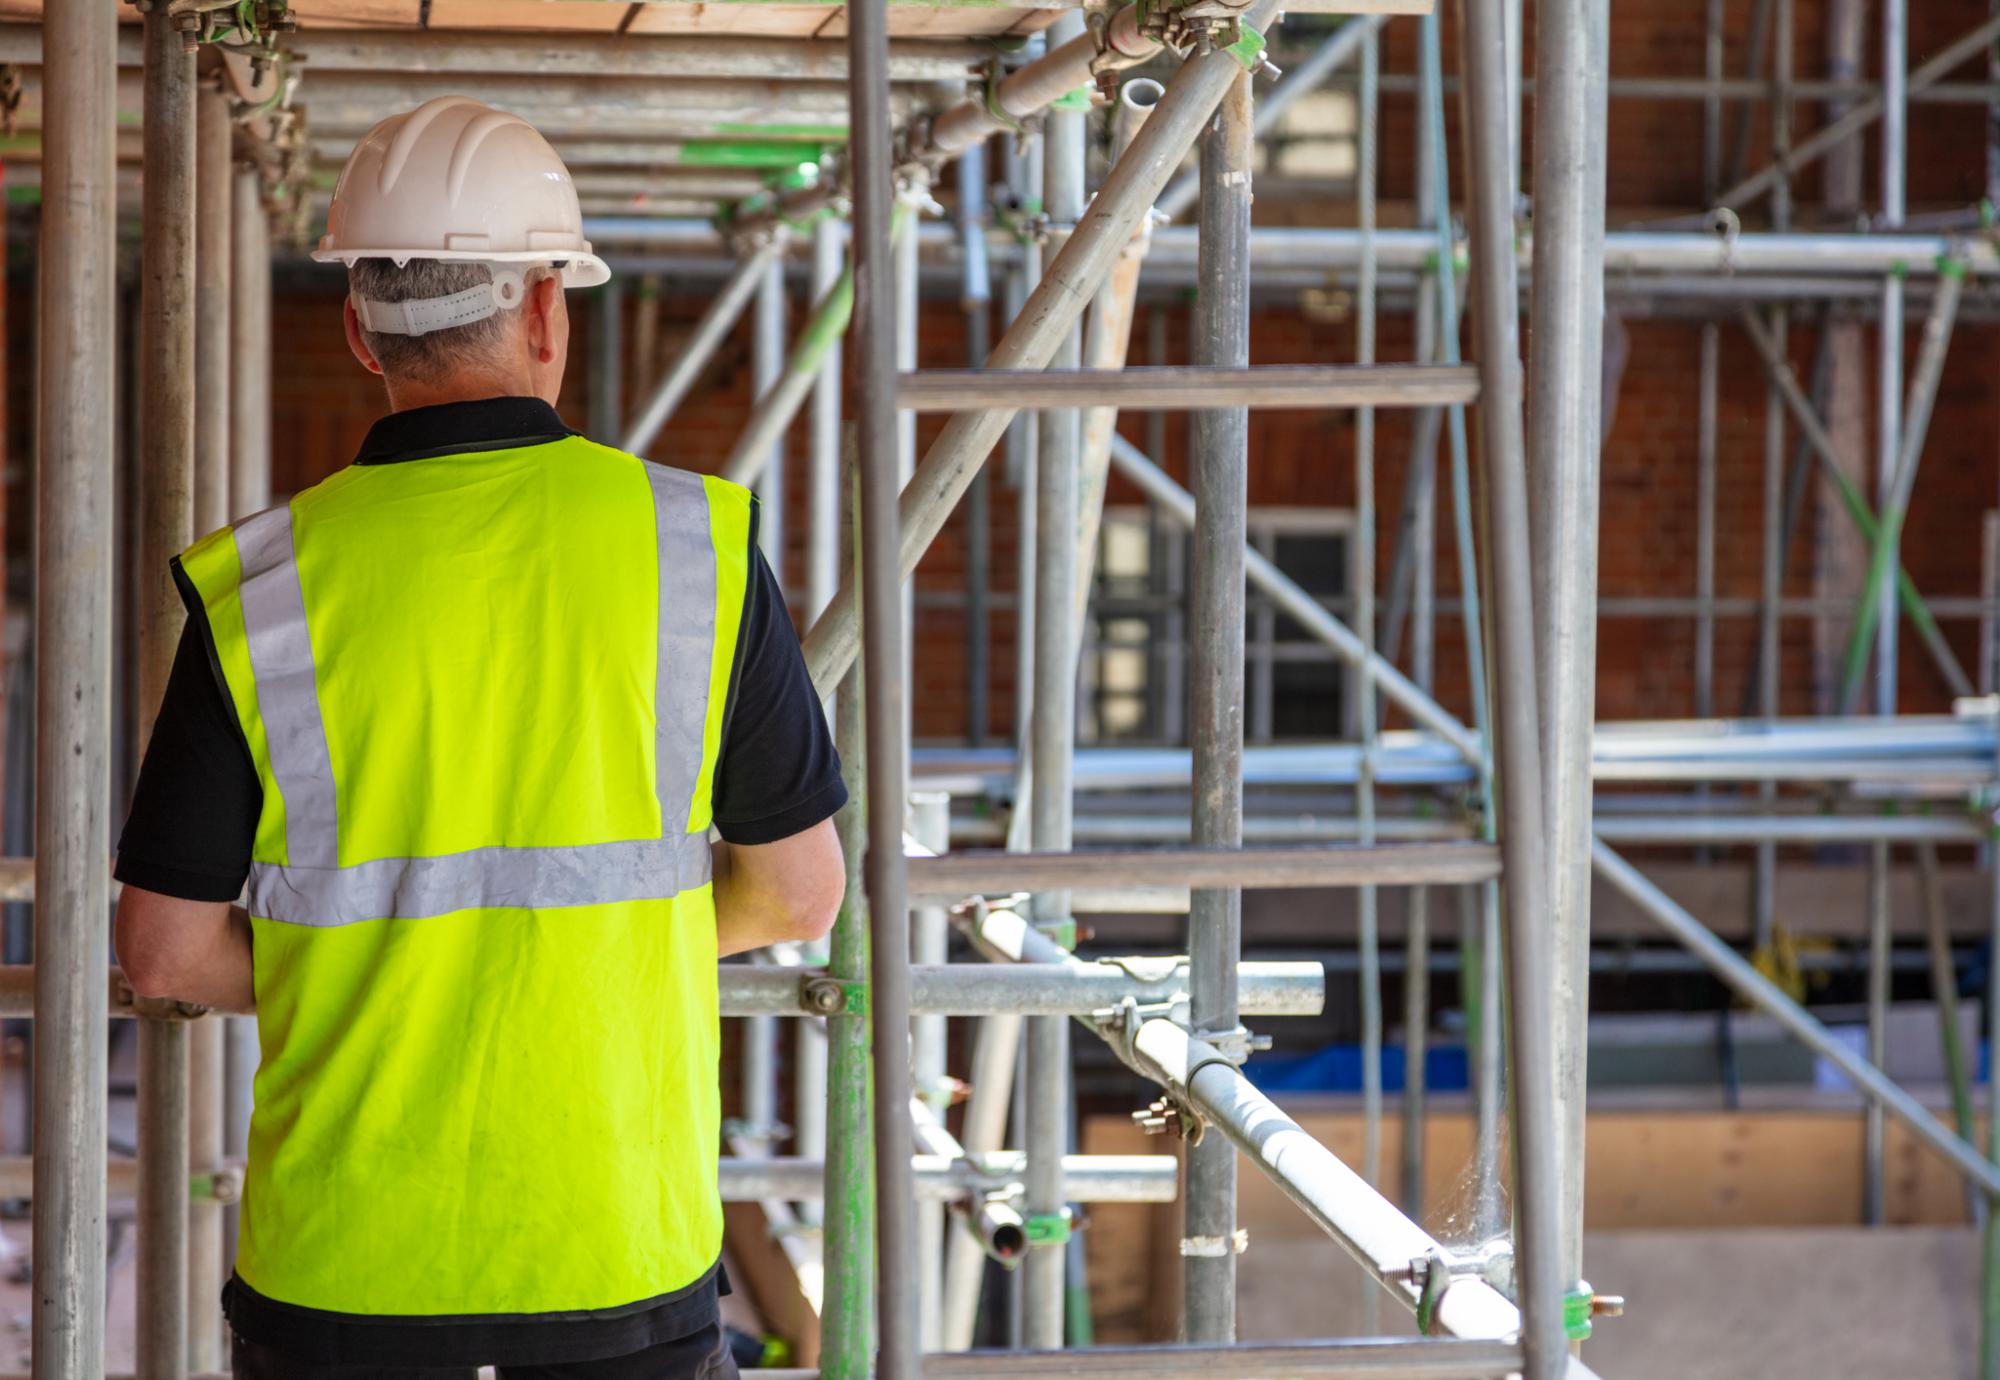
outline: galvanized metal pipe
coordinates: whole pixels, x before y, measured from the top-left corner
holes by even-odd
[[[1177,1195],[1178,1164],[1172,1155],[1066,1155],[1060,1159],[1060,1182],[1065,1196],[1077,1202],[1145,1203],[1172,1202]],[[972,1158],[941,1146],[922,1150],[911,1157],[913,1181],[919,1201],[928,1208],[976,1194],[1005,1192],[1019,1187],[1027,1156],[1017,1152],[996,1151]],[[723,1157],[719,1164],[719,1188],[723,1201],[811,1200],[821,1196],[825,1165],[809,1158]]]
[[[272,345],[270,223],[263,204],[259,172],[247,166],[238,168],[234,177],[231,282],[230,481],[229,511],[238,517],[258,512],[269,505],[271,490],[271,363]]]
[[[966,735],[971,746],[984,744],[990,721],[991,500],[990,472],[983,466],[967,492],[965,583],[967,602],[966,627]],[[957,161],[958,222],[962,253],[960,304],[965,320],[968,367],[983,367],[990,344],[992,292],[987,230],[987,144],[982,141],[969,146]]]
[[[1377,272],[1375,245],[1378,167],[1379,41],[1372,31],[1363,40],[1360,64],[1357,196],[1362,255],[1356,301],[1356,364],[1370,370],[1376,358]],[[1362,1178],[1379,1188],[1381,1178],[1382,1060],[1383,1029],[1378,894],[1374,886],[1362,886],[1358,895],[1359,1010],[1361,1015],[1363,1130]],[[1368,655],[1376,654],[1376,509],[1374,491],[1375,417],[1373,407],[1362,407],[1355,416],[1355,629]],[[1356,793],[1358,835],[1364,847],[1375,843],[1375,790],[1373,758],[1379,727],[1373,680],[1363,675],[1357,697],[1361,758]],[[1379,1296],[1370,1286],[1363,1299],[1363,1330],[1379,1331]]]
[[[1561,1285],[1582,1279],[1585,1068],[1589,991],[1590,846],[1593,796],[1591,740],[1595,719],[1597,570],[1603,326],[1603,250],[1607,140],[1608,0],[1544,0],[1537,12],[1534,183],[1537,229],[1532,282],[1529,467],[1534,486],[1535,613],[1549,882],[1555,1112]],[[1510,910],[1514,926],[1539,923],[1539,912]],[[1540,980],[1516,966],[1515,984]],[[1513,540],[1496,522],[1496,546]]]
[[[988,363],[994,369],[1037,369],[1045,366],[1128,240],[1242,66],[1234,54],[1220,49],[1192,57],[1176,74],[1155,112],[1113,169],[1012,326],[997,345]],[[957,414],[943,429],[902,496],[898,566],[903,575],[910,573],[1007,427],[1011,408]],[[859,649],[859,608],[855,586],[846,584],[806,637],[807,660],[817,686],[832,685]],[[1244,16],[1254,26],[1264,25],[1277,8],[1276,0],[1257,0]]]
[[[1233,1149],[1240,1149],[1276,1186],[1405,1305],[1414,1308],[1419,1294],[1406,1280],[1412,1260],[1425,1259],[1441,1247],[1347,1165],[1314,1140],[1213,1047],[1168,1020],[1143,1021],[1133,1036],[1129,1053],[1139,1070],[1188,1102]],[[1483,1280],[1461,1276],[1444,1290],[1434,1312],[1436,1330],[1463,1338],[1511,1339],[1523,1331],[1524,1319],[1511,1302]]]
[[[212,314],[197,302],[197,242],[205,167],[198,167],[196,67],[170,17],[163,12],[145,18],[146,177],[144,187],[147,233],[142,245],[141,346],[140,623],[138,641],[140,742],[148,741],[182,629],[185,615],[167,563],[194,539],[197,519],[212,512],[213,465],[197,466],[197,317]],[[139,1030],[139,1147],[141,1160],[135,1342],[139,1375],[171,1379],[186,1374],[189,1359],[188,1274],[190,1256],[189,1156],[189,1031],[182,1022],[146,1020]]]
[[[1554,957],[1549,926],[1545,796],[1541,765],[1530,525],[1522,430],[1516,263],[1512,251],[1513,207],[1508,204],[1506,70],[1511,56],[1489,5],[1465,8],[1464,73],[1471,139],[1469,204],[1478,352],[1483,381],[1481,403],[1496,638],[1495,744],[1501,790],[1510,985],[1509,1004],[1516,1181],[1515,1255],[1525,1380],[1545,1380],[1559,1373],[1567,1354],[1563,1326],[1562,1197],[1556,1067],[1554,995],[1548,983]]]
[[[1065,852],[1070,848],[1077,650],[1081,623],[1076,588],[1079,515],[1080,419],[1075,410],[1055,410],[1039,414],[1034,518],[1037,557],[1033,590],[1036,644],[1029,749],[1034,781],[1030,798],[1032,846],[1041,851]],[[1067,1212],[1055,1166],[1068,1144],[1071,1107],[1068,1021],[1046,1017],[1029,1021],[1026,1032],[1028,1172],[1025,1208],[1030,1224],[1064,1224]],[[1032,1233],[1022,1270],[1025,1344],[1049,1350],[1065,1345],[1066,1229]],[[1044,118],[1044,204],[1054,225],[1073,226],[1084,212],[1085,128],[1082,113],[1050,107]],[[1064,13],[1049,27],[1050,56],[1033,66],[1060,69],[1068,55],[1095,51],[1081,13]],[[1062,926],[1068,919],[1069,893],[1059,888],[1038,894],[1034,914],[1043,925]],[[1074,370],[1080,362],[1080,327],[1074,323],[1059,338],[1050,365]],[[1073,87],[1074,73],[1062,79]]]
[[[196,98],[196,171],[195,338],[209,346],[194,351],[195,438],[194,521],[196,535],[218,530],[230,520],[232,440],[231,378],[236,363],[226,347],[233,330],[234,121],[228,100],[219,90],[201,89]],[[194,1372],[214,1370],[223,1364],[219,1299],[223,1281],[223,1239],[219,1205],[212,1197],[187,1201],[187,1258],[184,1289],[186,1364]],[[222,1160],[224,1033],[222,1022],[204,1022],[187,1031],[187,1175],[213,1174]]]
[[[901,406],[914,411],[953,412],[982,406],[1044,410],[1065,409],[1093,399],[1108,400],[1116,407],[1198,411],[1221,408],[1315,408],[1430,407],[1471,402],[1477,397],[1477,375],[1472,369],[1431,365],[1347,366],[1155,366],[1074,368],[1059,365],[1043,372],[1007,373],[979,370],[930,370],[902,379]]]
[[[1014,1014],[988,1016],[980,1021],[973,1047],[969,1090],[961,1124],[964,1149],[977,1156],[999,1150],[1004,1143],[1015,1070],[1019,1061],[1023,1018]],[[962,1351],[971,1347],[985,1275],[986,1250],[970,1232],[951,1232],[947,1248],[943,1294],[942,1348],[948,1351]]]
[[[107,5],[63,3],[48,7],[44,24],[46,121],[38,321],[40,463],[36,488],[36,626],[62,635],[42,637],[36,661],[36,1037],[33,1043],[34,1154],[32,1347],[36,1380],[93,1380],[104,1373],[105,1229],[107,878],[103,862],[108,828],[114,392],[104,374],[116,351],[116,13]]]
[[[844,1007],[826,1018],[828,1065],[826,1171],[823,1234],[826,1267],[821,1318],[822,1335],[821,1372],[829,1380],[870,1380],[874,1321],[875,1241],[872,1071],[869,1016]],[[865,814],[865,733],[859,669],[849,673],[836,696],[836,741],[850,804],[836,817],[846,869],[846,890],[832,935],[828,973],[842,982],[865,982],[870,972],[870,942],[863,862],[867,846]],[[843,523],[843,558],[852,565],[856,538],[852,523]]]
[[[858,478],[857,572],[867,620],[863,683],[866,729],[868,843],[865,868],[872,952],[870,961],[876,1154],[877,1310],[877,1373],[885,1380],[918,1380],[922,1370],[916,1335],[918,1309],[913,1191],[910,1174],[909,927],[902,848],[908,723],[899,531],[902,521],[896,505],[895,308],[892,231],[896,193],[892,184],[886,0],[864,0],[848,6],[850,145],[852,153],[856,455]]]
[[[911,1021],[914,1096],[911,1114],[926,1113],[918,1119],[919,1141],[923,1140],[926,1122],[935,1127],[941,1140],[950,1141],[938,1119],[951,1104],[952,1090],[947,1077],[947,1017],[926,1014]],[[946,1221],[942,1207],[928,1203],[919,1209],[917,1250],[921,1307],[920,1342],[927,1352],[942,1348],[944,1248]],[[950,844],[950,795],[934,791],[912,791],[910,798],[910,831],[915,843],[935,855],[947,851]],[[910,959],[913,965],[942,966],[948,958],[949,919],[945,909],[931,904],[912,908]],[[952,1153],[963,1153],[954,1140]]]
[[[1193,755],[1192,834],[1197,848],[1234,849],[1242,843],[1242,796],[1245,558],[1247,540],[1248,414],[1242,407],[1199,411],[1194,415],[1191,467],[1195,506],[1192,547],[1190,737]],[[1200,165],[1200,282],[1191,329],[1193,362],[1198,366],[1242,368],[1249,358],[1249,277],[1244,271],[1250,222],[1252,105],[1249,73],[1238,71],[1202,135]],[[1227,1143],[1204,1140],[1188,1149],[1188,1183],[1184,1220],[1184,1333],[1192,1342],[1234,1341],[1236,1328],[1236,1157]],[[1199,888],[1192,895],[1189,929],[1192,1029],[1226,1043],[1240,1024],[1236,968],[1241,949],[1241,889]]]
[[[840,580],[840,427],[842,396],[842,352],[838,349],[825,350],[813,385],[808,479],[805,617],[816,619],[832,598]],[[811,289],[814,301],[824,300],[845,272],[842,226],[836,218],[827,215],[813,225]]]
[[[620,442],[620,449],[639,454],[651,445],[752,299],[762,281],[766,266],[782,252],[784,236],[777,233],[756,243],[739,259],[737,267],[711,300],[674,361],[649,394]]]

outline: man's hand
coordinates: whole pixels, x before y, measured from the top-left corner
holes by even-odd
[[[139,997],[172,999],[227,1012],[250,1013],[255,1007],[250,921],[244,911],[225,902],[202,902],[175,898],[127,885],[121,893],[115,925],[116,950],[127,982]]]
[[[845,889],[844,861],[832,819],[785,839],[764,845],[714,843],[713,889],[720,955],[726,956],[785,942],[810,942],[824,937],[831,928]]]

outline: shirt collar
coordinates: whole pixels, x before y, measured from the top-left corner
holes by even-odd
[[[435,405],[388,414],[372,425],[354,461],[363,465],[394,463],[431,457],[538,445],[577,434],[564,424],[554,408],[537,397],[507,396]]]

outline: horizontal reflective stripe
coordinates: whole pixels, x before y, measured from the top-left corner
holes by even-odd
[[[669,898],[705,885],[711,878],[711,847],[705,832],[667,838],[548,848],[488,847],[442,856],[378,859],[346,867],[322,868],[252,864],[246,909],[255,917],[304,926],[333,927],[383,919],[421,919],[463,910],[510,908],[549,909]]]

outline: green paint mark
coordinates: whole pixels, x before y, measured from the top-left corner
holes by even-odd
[[[39,186],[7,186],[6,191],[6,200],[8,205],[40,205],[42,201],[42,194]]]
[[[722,122],[715,127],[718,134],[769,140],[801,140],[822,142],[845,143],[848,129],[843,125],[729,122]]]
[[[738,141],[705,141],[682,144],[676,162],[681,165],[698,167],[791,169],[806,163],[818,163],[826,151],[822,146],[777,140],[769,141],[742,140]]]

